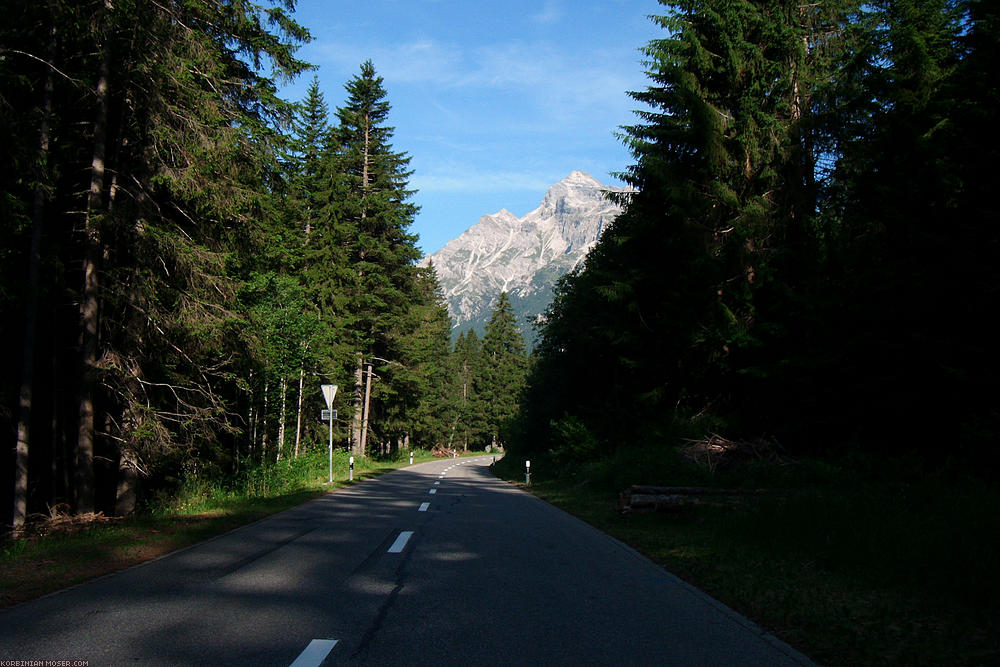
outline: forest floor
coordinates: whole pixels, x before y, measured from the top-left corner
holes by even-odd
[[[12,606],[170,553],[303,503],[349,483],[346,466],[335,466],[333,487],[326,485],[327,472],[325,453],[311,461],[305,475],[300,470],[294,484],[281,484],[278,492],[268,493],[266,488],[251,495],[205,493],[201,486],[196,494],[184,489],[167,504],[163,502],[131,519],[105,517],[100,514],[78,517],[56,514],[46,518],[36,517],[20,539],[0,542],[0,608]],[[408,457],[391,462],[358,458],[353,480],[358,481],[409,465]],[[415,464],[434,459],[430,452],[419,452],[414,459]],[[482,455],[484,452],[466,452],[463,456]],[[263,476],[274,476],[273,469]]]
[[[673,450],[622,454],[617,459],[572,466],[532,457],[532,484],[527,490],[625,542],[659,564],[743,614],[823,665],[1000,665],[1000,513],[1000,491],[991,483],[959,469],[934,468],[913,461],[864,458],[840,461],[759,461],[712,471],[683,460]],[[741,488],[748,493],[723,500],[705,498],[665,512],[622,512],[619,493],[633,484]],[[524,487],[523,462],[507,458],[497,472]]]

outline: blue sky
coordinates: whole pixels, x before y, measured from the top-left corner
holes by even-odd
[[[411,155],[411,186],[418,191],[413,201],[422,207],[411,230],[419,235],[422,251],[433,252],[477,222],[480,216],[506,208],[520,217],[536,207],[549,186],[575,170],[586,171],[605,184],[617,183],[609,173],[626,169],[632,158],[615,135],[621,125],[634,123],[637,104],[625,92],[647,87],[640,48],[663,33],[646,17],[664,13],[656,0],[299,0],[295,18],[309,29],[315,39],[300,50],[300,56],[318,66],[317,76],[331,113],[345,101],[344,84],[358,73],[361,62],[370,58],[384,83],[392,109],[388,122],[395,127],[394,148]],[[284,98],[301,100],[312,75],[307,74],[283,90]]]

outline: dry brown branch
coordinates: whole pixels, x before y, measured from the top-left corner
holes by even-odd
[[[22,51],[17,49],[3,48],[0,52],[6,52],[24,56],[34,60],[44,65],[57,74],[77,86],[81,86],[82,82],[79,80],[74,78],[63,72],[48,61],[28,52]]]

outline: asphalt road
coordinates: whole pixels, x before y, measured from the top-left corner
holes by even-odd
[[[810,661],[710,597],[677,579],[623,544],[491,475],[491,457],[428,462],[363,482],[150,563],[0,612],[0,660],[86,660],[91,665],[348,665],[803,665]]]

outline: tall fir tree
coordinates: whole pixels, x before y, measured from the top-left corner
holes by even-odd
[[[368,427],[374,423],[372,416],[384,416],[388,407],[381,399],[390,400],[394,392],[390,373],[376,388],[371,403],[365,399],[365,369],[368,363],[400,363],[401,351],[396,343],[401,328],[417,293],[415,262],[420,256],[415,237],[408,230],[418,209],[410,200],[414,192],[407,189],[409,156],[392,148],[393,127],[386,125],[390,109],[383,83],[370,60],[361,65],[359,74],[346,84],[347,100],[336,112],[338,123],[329,160],[333,163],[331,183],[337,187],[340,197],[328,199],[323,217],[339,229],[332,241],[345,251],[347,262],[337,289],[340,296],[339,315],[345,323],[343,330],[352,349],[353,359],[343,361],[355,367],[351,447],[356,454],[364,453]]]
[[[323,190],[322,178],[324,173],[323,159],[331,141],[328,108],[319,86],[319,78],[314,76],[307,89],[306,94],[297,111],[294,127],[293,153],[291,157],[291,195],[303,236],[303,244],[308,243],[315,220],[322,205],[321,194]]]
[[[516,321],[512,306],[506,292],[501,292],[487,325],[482,343],[479,373],[475,379],[475,393],[479,407],[482,411],[484,423],[484,444],[492,446],[503,445],[519,405],[527,371],[527,357],[524,342]]]
[[[480,401],[476,392],[477,378],[481,369],[482,355],[481,342],[475,330],[471,328],[466,332],[461,332],[455,342],[451,357],[452,374],[451,399],[454,406],[454,415],[449,434],[449,445],[467,450],[472,445],[482,442],[485,429]]]

